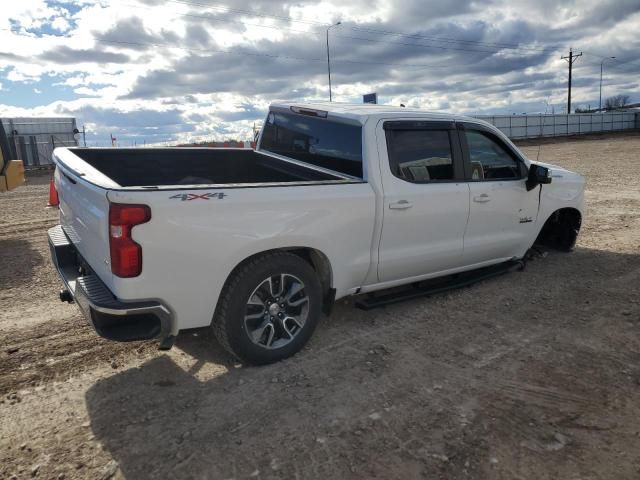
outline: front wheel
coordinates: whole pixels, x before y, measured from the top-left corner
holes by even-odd
[[[234,272],[224,288],[212,324],[214,334],[224,348],[244,362],[255,364],[271,363],[288,357],[299,351],[309,340],[318,322],[321,310],[322,294],[321,284],[311,265],[299,256],[286,252],[275,252],[254,258]]]

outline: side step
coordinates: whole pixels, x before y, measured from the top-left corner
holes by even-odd
[[[394,288],[369,294],[362,299],[355,302],[356,307],[365,310],[369,310],[387,305],[401,302],[407,300],[428,296],[459,288],[465,287],[480,281],[501,275],[517,268],[521,270],[524,268],[524,261],[509,261],[500,264],[471,271],[452,275],[441,278],[420,282],[401,287]]]

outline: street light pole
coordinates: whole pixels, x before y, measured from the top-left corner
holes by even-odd
[[[614,56],[603,59],[601,63],[600,82],[600,92],[599,109],[601,112],[602,108],[602,92],[603,72],[603,66],[604,62],[608,59],[614,59],[617,57]]]
[[[330,102],[332,101],[331,82],[330,58],[329,39],[329,30],[333,27],[340,25],[342,25],[340,21],[330,26],[326,29],[326,36],[327,58],[328,75],[329,89],[329,94]]]

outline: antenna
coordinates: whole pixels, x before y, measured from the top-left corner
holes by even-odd
[[[546,105],[546,106],[541,129],[541,137],[536,158],[536,164],[539,160],[539,159],[542,143],[542,138],[544,135],[544,129],[545,125],[546,117],[549,107],[549,100],[551,100],[550,96],[549,99],[544,101]]]

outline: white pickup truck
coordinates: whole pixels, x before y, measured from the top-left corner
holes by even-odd
[[[161,348],[170,348],[179,330],[211,325],[220,344],[244,362],[258,364],[272,362],[294,354],[307,343],[323,311],[328,312],[334,299],[408,285],[521,260],[536,242],[567,251],[574,247],[583,215],[584,178],[552,164],[533,164],[495,127],[473,118],[386,106],[333,104],[277,104],[270,107],[256,150],[177,148],[118,149],[59,148],[52,153],[56,166],[55,183],[60,199],[60,225],[48,231],[53,260],[63,281],[62,300],[76,302],[99,335],[117,341],[160,338]]]

